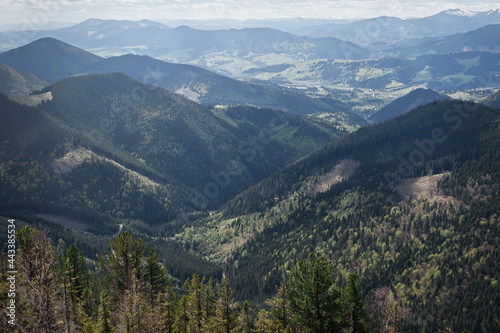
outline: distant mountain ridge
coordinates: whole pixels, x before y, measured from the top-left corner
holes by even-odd
[[[353,42],[367,47],[370,46],[376,49],[380,49],[387,48],[408,40],[435,37],[441,37],[453,35],[470,31],[492,24],[500,24],[500,9],[481,12],[464,11],[459,9],[449,9],[428,17],[407,19],[402,19],[395,17],[379,17],[361,20],[346,24],[325,24],[317,26],[313,26],[303,32],[310,36],[314,37],[327,36],[334,37]]]
[[[78,73],[83,74],[122,72],[139,81],[163,87],[204,105],[247,105],[280,110],[298,114],[309,114],[325,112],[338,113],[336,109],[316,99],[310,98],[302,94],[286,91],[281,89],[252,84],[229,78],[192,65],[174,64],[154,59],[148,56],[130,55],[111,57],[92,64]],[[350,124],[361,124],[362,120],[350,115]]]
[[[257,28],[218,30],[198,30],[183,26],[172,28],[159,24],[139,22],[104,21],[92,19],[81,23],[76,26],[54,30],[33,32],[30,36],[30,41],[45,37],[56,38],[102,56],[120,55],[131,53],[146,55],[172,62],[188,63],[217,71],[224,74],[245,70],[267,61],[273,62],[273,58],[267,60],[262,56],[272,54],[289,62],[302,61],[308,59],[335,58],[344,59],[361,59],[370,56],[369,50],[349,42],[334,38],[314,38],[299,36],[269,28]],[[21,45],[12,45],[12,41],[16,40],[14,31],[0,34],[0,44],[5,43],[8,47],[13,48]]]
[[[202,30],[184,26],[172,27],[159,23],[146,20],[136,21],[124,21],[91,19],[70,27],[44,31],[33,31],[20,37],[16,31],[0,33],[0,49],[11,49],[43,37],[53,37],[104,57],[124,55],[130,53],[145,55],[175,63],[187,63],[215,71],[222,74],[237,77],[247,70],[280,64],[291,64],[304,61],[326,59],[340,59],[355,60],[396,56],[400,54],[420,55],[437,50],[437,52],[459,52],[469,50],[497,50],[497,44],[482,43],[475,45],[476,40],[450,39],[445,46],[438,44],[442,39],[500,23],[500,9],[483,12],[471,12],[453,9],[427,17],[415,19],[403,19],[385,16],[351,22],[334,20],[330,23],[321,24],[324,20],[310,20],[312,26],[308,28],[301,24],[294,29],[288,20],[283,21],[283,31],[275,29],[280,27],[276,21],[270,22],[269,27],[255,27],[254,23],[239,29]],[[489,35],[492,41],[496,39],[494,30]]]
[[[6,62],[24,69],[33,74],[37,73],[52,82],[75,75],[92,74],[104,74],[118,72],[124,73],[141,82],[163,87],[204,105],[244,105],[275,109],[298,114],[327,113],[342,113],[346,118],[346,124],[356,126],[364,124],[364,120],[351,114],[342,112],[318,99],[311,98],[299,93],[244,82],[220,75],[201,68],[190,65],[168,63],[150,57],[131,54],[103,59],[71,45],[51,38],[43,38],[20,48],[1,54],[0,58]]]
[[[32,74],[40,78],[49,82],[54,82],[66,78],[69,73],[73,73],[79,70],[103,59],[103,58],[53,38],[43,38],[23,46],[0,54],[0,62]]]
[[[404,47],[386,51],[394,55],[405,57],[416,56],[427,53],[430,54],[436,54],[457,53],[467,51],[500,52],[500,24],[496,24],[494,25],[488,25],[475,30],[442,38],[438,38],[416,42],[414,46]]]
[[[434,101],[445,99],[450,99],[450,97],[446,95],[440,94],[432,90],[419,88],[411,91],[410,93],[402,97],[398,98],[381,109],[377,112],[375,114],[371,115],[369,119],[376,123],[381,122],[405,113],[419,106],[424,105],[430,103]]]

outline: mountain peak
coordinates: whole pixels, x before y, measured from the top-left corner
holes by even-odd
[[[474,11],[469,11],[463,10],[456,8],[458,9],[449,9],[442,12],[443,14],[451,16],[454,16],[471,17],[475,16],[479,13]]]
[[[54,82],[66,77],[69,73],[75,73],[95,62],[102,60],[102,58],[57,39],[49,37],[45,37],[32,42],[28,44],[1,54],[0,55],[0,62],[12,67],[16,68],[36,76],[48,82]]]

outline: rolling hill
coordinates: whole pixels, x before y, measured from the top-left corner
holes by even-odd
[[[423,89],[419,88],[412,91],[408,94],[402,97],[398,98],[392,102],[385,106],[374,114],[369,117],[370,120],[376,123],[384,121],[402,114],[407,112],[419,106],[427,104],[437,100],[446,99],[451,99],[446,95],[440,94],[434,91],[427,89]]]
[[[247,78],[253,78],[259,80],[267,80],[289,85],[342,87],[346,86],[385,91],[395,91],[412,87],[424,87],[435,90],[451,90],[472,89],[482,87],[498,87],[500,83],[500,76],[499,53],[481,52],[462,52],[449,54],[429,54],[411,58],[389,58],[378,60],[344,61],[324,60],[299,63],[277,71],[272,68],[263,68],[257,71],[246,72]]]

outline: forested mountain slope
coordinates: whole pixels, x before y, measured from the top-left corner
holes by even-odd
[[[492,107],[496,108],[500,108],[500,90],[497,90],[497,91],[489,96],[488,96],[480,101],[483,104]]]
[[[117,72],[122,72],[141,82],[163,87],[202,104],[211,106],[218,105],[245,105],[269,108],[286,111],[297,114],[308,114],[325,112],[330,113],[335,113],[339,111],[317,99],[310,98],[302,94],[281,89],[252,84],[237,80],[191,65],[169,63],[146,56],[128,54],[121,56],[108,58],[93,64],[79,72],[86,74],[103,74]],[[351,117],[345,122],[351,125],[363,125],[364,121],[351,114],[347,115]]]
[[[365,292],[383,286],[392,286],[395,292],[414,313],[405,328],[411,331],[435,331],[449,327],[456,331],[466,328],[479,332],[483,328],[489,332],[498,331],[499,305],[498,281],[500,277],[496,265],[499,259],[498,245],[500,200],[500,111],[476,104],[453,101],[439,101],[418,108],[397,118],[358,130],[301,160],[246,191],[228,203],[225,209],[218,214],[192,224],[180,238],[187,242],[196,241],[198,251],[214,258],[227,259],[229,274],[239,297],[246,298],[273,293],[285,270],[312,251],[324,251],[342,275],[356,270],[362,277]],[[210,235],[200,243],[200,234]]]
[[[10,96],[19,95],[26,95],[36,90],[40,90],[48,84],[44,81],[34,76],[11,67],[0,63],[0,93]]]
[[[2,188],[4,209],[24,209],[33,213],[52,213],[95,222],[102,218],[106,222],[101,227],[107,230],[123,219],[132,219],[149,226],[166,227],[183,211],[202,210],[222,204],[246,188],[306,154],[343,135],[344,131],[298,116],[276,111],[253,108],[235,108],[210,110],[162,88],[142,84],[123,74],[83,76],[67,79],[49,86],[41,93],[49,98],[35,109],[17,104],[4,97],[2,103]]]
[[[141,160],[143,164],[204,194],[196,202],[196,208],[203,208],[208,204],[224,202],[245,188],[269,175],[293,160],[297,151],[293,152],[274,145],[273,136],[282,129],[278,127],[286,122],[278,118],[273,121],[274,128],[263,138],[263,134],[250,135],[217,117],[209,110],[178,95],[161,88],[142,84],[123,74],[114,74],[83,76],[70,78],[52,85],[42,92],[51,92],[52,100],[40,107],[49,113],[63,120],[66,124],[83,132],[94,142],[109,142]],[[330,131],[335,138],[343,132],[323,126],[324,130]],[[224,176],[223,185],[213,186],[214,181]],[[302,156],[311,150],[303,149],[298,153]],[[318,141],[312,149],[317,149],[322,144]],[[318,133],[310,133],[313,137]],[[257,144],[251,142],[257,139]]]

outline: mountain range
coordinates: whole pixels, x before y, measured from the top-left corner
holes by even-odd
[[[315,25],[305,29],[301,29],[301,33],[313,37],[334,37],[368,47],[378,49],[389,48],[399,43],[426,38],[440,37],[449,36],[470,31],[475,30],[484,26],[494,24],[500,24],[500,9],[481,12],[468,11],[457,9],[449,9],[428,17],[418,18],[403,19],[395,17],[385,16],[351,22],[343,24],[339,23]]]
[[[144,20],[135,22],[125,21],[90,19],[73,26],[52,30],[24,32],[20,30],[0,33],[0,50],[10,50],[44,37],[52,37],[84,49],[100,56],[108,57],[131,53],[149,56],[174,63],[187,63],[215,71],[222,74],[236,77],[246,70],[281,64],[291,64],[304,61],[323,59],[349,59],[354,60],[395,56],[417,56],[428,53],[438,53],[461,52],[466,50],[489,51],[497,52],[500,46],[498,40],[498,26],[500,22],[499,10],[484,12],[470,12],[458,10],[449,10],[429,17],[414,19],[401,19],[393,17],[382,17],[352,22],[335,22],[331,24],[313,25],[308,32],[304,25],[297,26],[295,34],[274,29],[258,27],[235,29],[205,30],[195,29],[185,26],[172,27],[160,23]],[[494,27],[485,28],[488,24]]]
[[[466,51],[481,51],[498,53],[500,50],[500,37],[498,37],[500,30],[500,24],[489,25],[470,31],[449,36],[436,38],[428,38],[416,41],[408,41],[407,44],[413,44],[409,46],[402,45],[393,49],[381,51],[381,55],[395,55],[403,57],[410,57],[425,54],[437,54],[458,53]]]
[[[414,312],[406,327],[406,331],[434,331],[443,326],[459,330],[467,326],[480,332],[481,322],[488,330],[495,331],[499,325],[485,318],[497,316],[489,304],[497,304],[496,281],[499,273],[494,263],[500,254],[494,247],[498,227],[499,191],[499,110],[470,103],[441,100],[417,108],[398,117],[376,125],[365,127],[332,143],[250,188],[233,199],[217,214],[193,222],[177,239],[187,242],[198,239],[196,250],[215,261],[225,259],[228,263],[228,274],[243,299],[253,295],[272,294],[284,271],[311,251],[321,251],[329,257],[342,278],[355,271],[363,277],[366,293],[375,286],[392,285],[395,291]],[[471,304],[465,314],[463,310],[464,304]],[[435,316],[436,311],[444,313],[445,317]]]
[[[28,72],[50,82],[54,82],[75,75],[121,72],[126,74],[141,82],[163,87],[205,105],[248,105],[287,111],[298,114],[323,113],[338,113],[343,114],[347,125],[356,127],[364,123],[363,119],[352,114],[347,114],[317,99],[310,98],[302,94],[264,86],[247,83],[226,77],[194,66],[168,63],[147,56],[127,55],[104,59],[68,44],[52,38],[43,38],[24,46],[0,54],[0,61],[6,64]]]
[[[379,289],[388,288],[394,296],[395,314],[399,306],[412,312],[398,327],[407,332],[470,331],[475,333],[500,331],[498,286],[500,186],[500,126],[499,91],[500,59],[496,47],[498,25],[475,27],[473,31],[444,36],[465,26],[494,21],[497,11],[481,14],[453,10],[426,19],[425,39],[399,43],[397,32],[364,48],[331,38],[300,37],[268,28],[214,31],[202,31],[183,26],[176,28],[148,21],[139,22],[91,20],[55,32],[90,46],[103,47],[97,55],[49,36],[0,54],[0,131],[0,220],[15,218],[17,226],[38,225],[47,230],[60,249],[74,242],[89,259],[109,250],[109,240],[122,231],[132,232],[153,246],[166,261],[174,284],[195,275],[227,278],[237,300],[250,300],[258,311],[289,272],[313,252],[321,252],[335,270],[335,279],[342,286],[355,271],[360,277],[359,291],[371,306]],[[236,80],[189,64],[173,64],[146,55],[130,54],[105,57],[101,55],[126,50],[156,52],[238,75],[247,81]],[[353,57],[366,57],[374,52],[394,52],[394,56],[377,59],[318,59],[318,53],[333,57],[343,46],[353,47]],[[387,18],[387,22],[410,36],[411,26],[402,26],[407,20]],[[424,54],[401,57],[418,44]],[[153,43],[164,44],[163,36],[170,36],[169,45],[153,50]],[[358,28],[375,21],[340,23]],[[458,96],[474,99],[481,103],[449,99]],[[433,25],[438,19],[449,28]]]
[[[38,31],[29,34],[29,39],[22,38],[15,32],[5,32],[0,37],[0,44],[10,49],[21,45],[13,45],[12,41],[18,40],[26,43],[45,37],[50,37],[58,39],[102,56],[121,55],[129,53],[141,54],[172,62],[189,63],[203,67],[214,69],[223,74],[234,73],[236,69],[240,71],[266,63],[285,60],[291,62],[324,58],[361,59],[369,56],[370,51],[357,45],[334,38],[314,38],[299,36],[268,28],[216,30],[198,30],[185,26],[170,28],[157,24],[142,21],[134,23],[115,21],[104,21],[92,19],[72,27],[48,31]],[[213,66],[216,61],[217,67]]]

